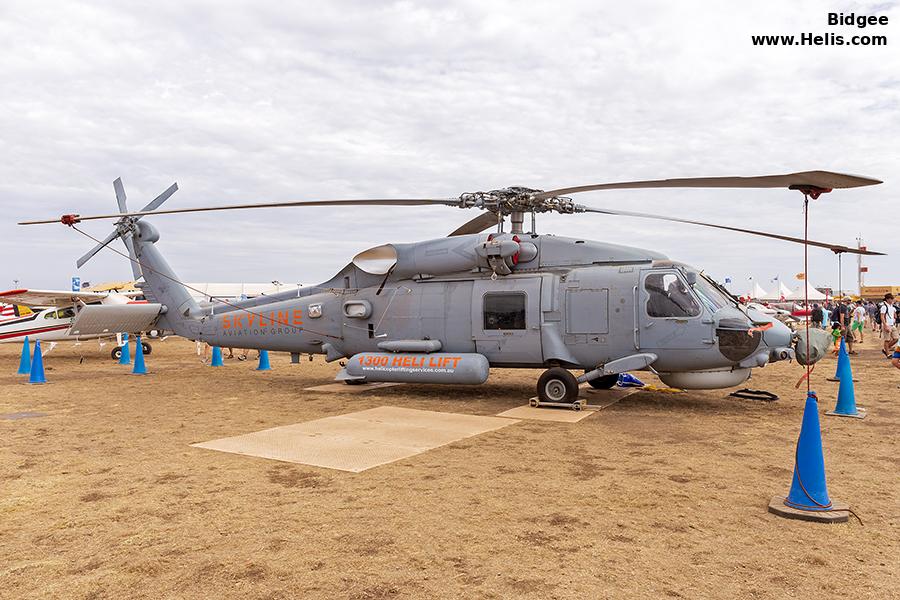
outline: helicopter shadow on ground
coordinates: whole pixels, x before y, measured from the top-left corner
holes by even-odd
[[[708,415],[725,416],[748,416],[760,410],[771,411],[779,411],[778,402],[761,402],[727,397],[731,390],[688,390],[677,393],[643,390],[629,396],[612,406],[609,410],[634,412],[639,411],[658,413],[671,413],[675,412],[700,416]]]
[[[364,397],[400,403],[414,402],[417,408],[428,410],[473,410],[480,413],[495,413],[526,404],[535,392],[530,382],[518,384],[502,382],[474,386],[404,385],[373,390]],[[777,412],[776,403],[764,403],[727,397],[729,390],[689,391],[674,393],[649,391],[639,391],[624,398],[604,410],[631,413],[639,412],[666,413],[687,413],[697,416],[747,416],[760,410]],[[589,404],[602,403],[603,391],[595,394],[583,395]],[[557,408],[549,408],[546,410],[565,410]]]

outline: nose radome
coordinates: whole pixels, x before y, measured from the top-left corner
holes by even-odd
[[[771,348],[786,347],[790,347],[793,335],[793,331],[784,324],[776,319],[772,319],[773,326],[764,332],[763,340],[765,344]]]

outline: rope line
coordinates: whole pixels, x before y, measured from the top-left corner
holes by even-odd
[[[804,225],[804,270],[804,299],[807,316],[805,323],[806,341],[805,339],[807,361],[805,377],[808,397],[813,396],[817,405],[818,399],[814,392],[811,392],[811,375],[814,365],[809,365],[810,331],[810,321],[808,289],[808,247],[809,195],[807,191],[803,191],[804,203],[803,207]],[[830,499],[827,504],[821,504],[812,496],[804,486],[799,468],[799,456],[800,446],[798,437],[795,452],[795,460],[794,471],[800,488],[807,498],[817,507],[826,512],[835,510]],[[846,511],[851,514],[863,525],[862,519],[848,507]]]
[[[804,192],[804,206],[803,210],[804,218],[804,297],[805,307],[807,311],[807,319],[805,320],[806,342],[806,354],[807,358],[806,371],[806,375],[807,393],[809,394],[811,387],[810,377],[811,371],[809,360],[810,356],[809,351],[810,347],[809,342],[809,328],[811,315],[809,314],[808,283],[808,224],[809,202],[809,196],[807,192]]]

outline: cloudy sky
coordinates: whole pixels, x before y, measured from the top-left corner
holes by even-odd
[[[857,236],[891,256],[869,259],[869,284],[900,284],[900,204],[896,203],[900,156],[900,13],[897,2],[550,2],[457,1],[415,2],[265,2],[159,0],[153,3],[5,0],[0,6],[0,286],[68,288],[76,258],[93,244],[75,232],[60,226],[16,227],[17,220],[115,211],[112,180],[121,175],[134,210],[176,181],[180,188],[166,208],[314,198],[441,197],[517,184],[542,189],[608,181],[715,175],[755,175],[822,168],[883,178],[884,185],[828,194],[812,204],[811,238],[853,245]],[[358,251],[387,241],[406,242],[443,236],[474,215],[451,207],[394,208],[286,209],[157,217],[163,251],[184,281],[316,282],[326,279]],[[598,215],[541,216],[537,230],[657,249],[743,287],[751,275],[764,286],[776,275],[793,287],[803,263],[801,246],[689,226]],[[595,206],[656,213],[802,236],[801,195],[784,190],[628,190],[582,194],[577,201]],[[753,47],[750,34],[886,34],[888,47]],[[129,264],[111,252],[103,252],[78,273],[91,282],[129,278]],[[863,30],[826,25],[827,11],[887,15],[891,24]],[[837,286],[837,260],[829,251],[811,250],[811,282]],[[844,258],[844,287],[855,285],[854,258]],[[84,225],[95,237],[107,234],[110,225],[96,222]]]

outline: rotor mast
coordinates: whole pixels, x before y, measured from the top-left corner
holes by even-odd
[[[524,211],[513,211],[510,213],[511,229],[511,234],[520,234],[524,233],[523,229],[524,217]]]

